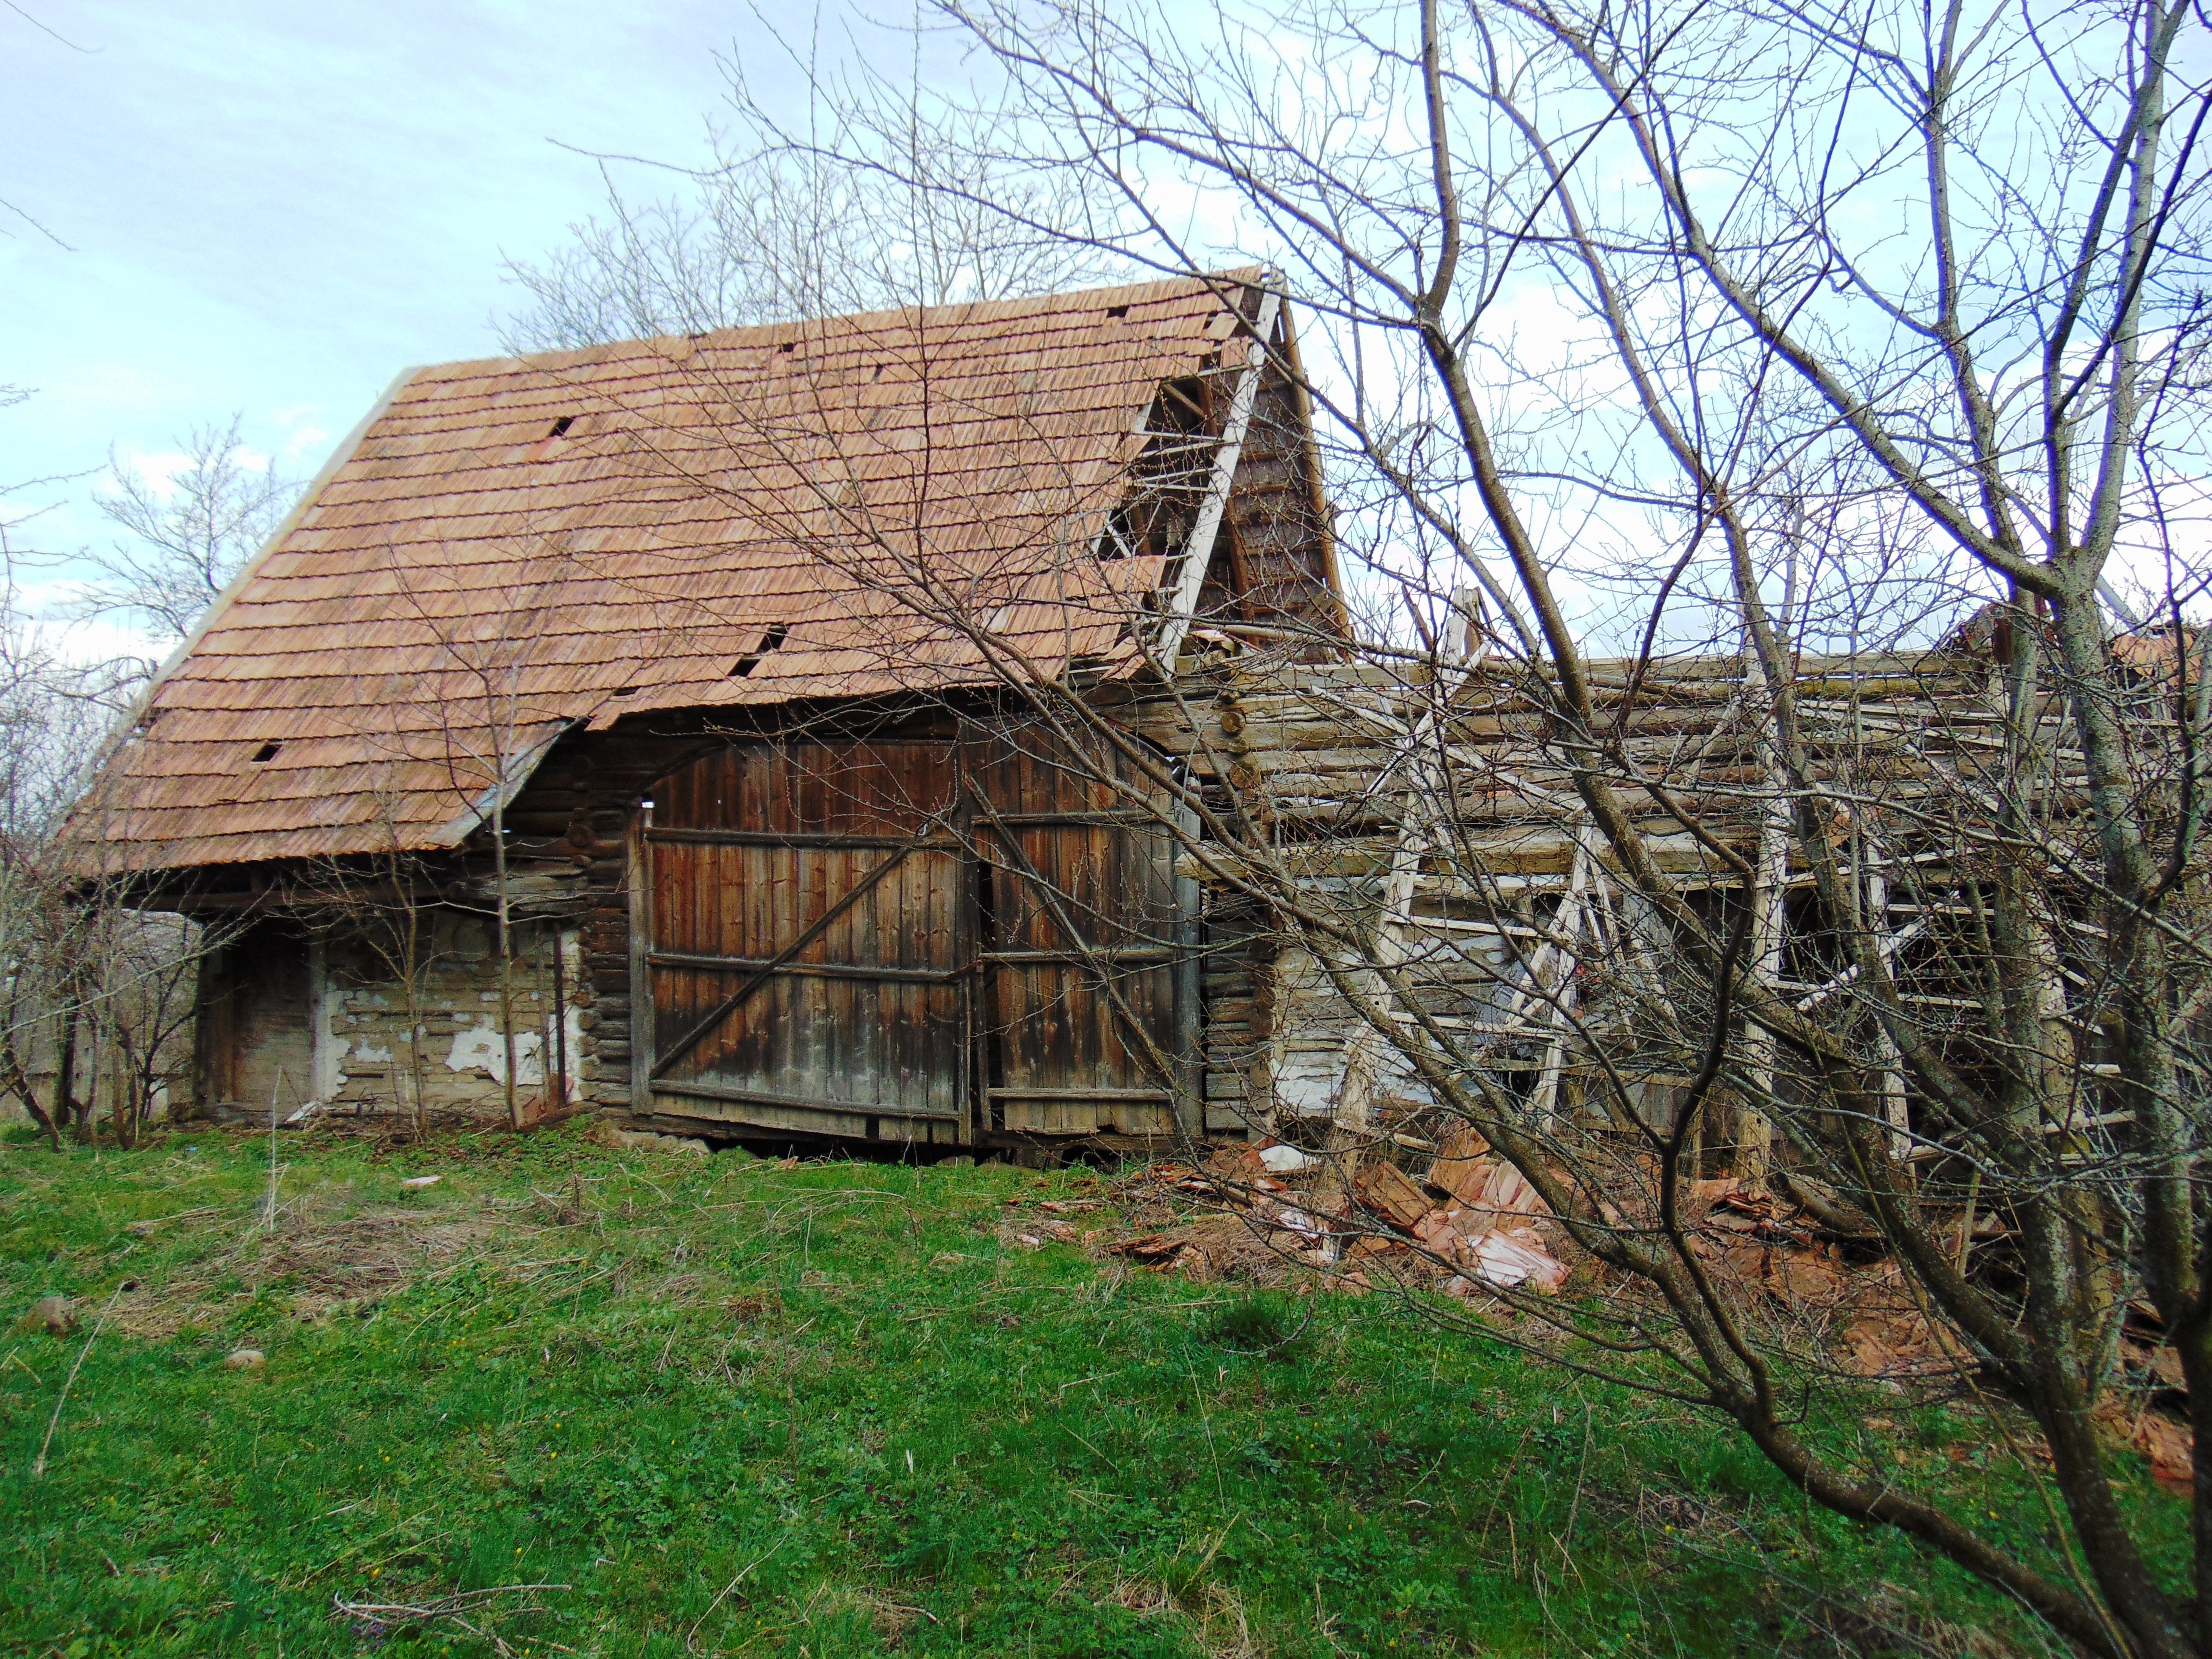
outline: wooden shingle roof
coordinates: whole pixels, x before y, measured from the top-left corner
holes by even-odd
[[[950,618],[978,617],[1048,665],[1122,653],[1130,607],[1160,584],[1158,560],[1097,557],[1161,383],[1209,372],[1255,304],[1241,273],[1032,300],[854,317],[426,368],[404,375],[167,669],[79,817],[110,868],[146,869],[453,845],[477,824],[502,774],[510,790],[560,731],[649,711],[870,694],[984,680],[975,648]]]

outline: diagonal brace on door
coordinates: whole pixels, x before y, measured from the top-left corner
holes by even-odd
[[[915,846],[903,847],[873,867],[792,943],[750,975],[737,989],[690,1029],[653,1066],[649,1076],[658,1082],[714,1029],[765,985],[773,975],[821,936],[842,915],[903,862]]]

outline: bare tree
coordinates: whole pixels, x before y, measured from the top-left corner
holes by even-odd
[[[57,1144],[63,1124],[93,1132],[104,1059],[112,1120],[121,1144],[132,1146],[161,1086],[191,1008],[190,980],[198,948],[196,931],[121,908],[99,851],[79,839],[73,827],[100,815],[100,801],[81,794],[95,758],[104,753],[129,679],[113,665],[70,662],[15,605],[12,580],[0,594],[0,1086],[16,1097]],[[42,1052],[53,1061],[48,1101],[42,1103],[35,1080]]]
[[[121,1146],[134,1147],[178,1065],[181,1041],[191,1025],[197,963],[222,933],[131,908],[131,880],[94,826],[112,826],[125,813],[107,787],[86,788],[114,745],[150,665],[128,658],[86,660],[21,606],[16,573],[24,567],[50,569],[67,561],[27,541],[41,507],[0,519],[0,1087],[18,1099],[58,1146],[63,1125],[97,1134],[104,1085],[108,1120]],[[289,501],[290,485],[243,464],[235,419],[226,433],[210,428],[192,435],[190,467],[172,489],[115,465],[118,495],[102,506],[137,539],[91,558],[100,576],[79,604],[80,615],[127,610],[179,638],[273,526]],[[67,477],[21,481],[9,493],[76,482]],[[47,1102],[39,1099],[42,1060],[52,1063]],[[0,388],[0,405],[29,395]]]
[[[2135,1309],[2176,1352],[2197,1434],[2212,1419],[2212,1216],[2204,1208],[2203,781],[2212,665],[2194,619],[2202,598],[2205,28],[2179,0],[2100,10],[1504,6],[1453,10],[1272,6],[1197,19],[1082,5],[946,7],[1002,71],[1023,118],[990,129],[1000,163],[1119,193],[1123,216],[1085,244],[1181,275],[1261,254],[1322,325],[1304,386],[1330,433],[1345,545],[1364,555],[1368,593],[1401,592],[1407,623],[1364,647],[1397,690],[1346,702],[1377,763],[1287,837],[1285,805],[1218,714],[1185,699],[1193,774],[1154,761],[1129,805],[1153,797],[1216,886],[1268,909],[1311,962],[1314,993],[1355,1021],[1329,1110],[1345,1161],[1381,1155],[1410,1109],[1480,1134],[1620,1288],[1601,1303],[1522,1304],[1558,1328],[1549,1357],[1712,1409],[1819,1503],[1958,1562],[2092,1651],[2161,1656],[2212,1652],[2212,1469],[2198,1462],[2189,1577],[2163,1572],[2108,1424]],[[2057,1551],[2026,1547],[1816,1431],[1858,1401],[1832,1352],[1764,1314],[1716,1257],[1695,1203],[1717,1156],[1742,1191],[1780,1190],[1887,1254],[1948,1375],[2025,1413],[2050,1456]],[[1142,764],[1146,750],[1024,655],[925,544],[861,528],[819,548],[985,647],[1008,688],[1093,744]],[[982,112],[879,82],[845,102],[844,160],[981,207],[988,195],[903,162],[907,134],[937,122],[948,153]],[[1170,681],[1187,637],[1131,595],[1130,635]],[[2008,1237],[2002,1273],[1973,1272],[1978,1215]],[[1531,821],[1550,825],[1549,866],[1513,852]],[[1346,879],[1355,832],[1380,858]]]
[[[510,350],[541,350],[907,306],[994,300],[1052,292],[1097,278],[1108,266],[1086,238],[1095,193],[1082,176],[1014,165],[997,115],[983,109],[957,117],[957,143],[945,126],[869,135],[895,155],[892,167],[860,162],[853,153],[865,135],[845,128],[841,90],[821,83],[795,124],[760,100],[735,63],[725,64],[732,126],[715,137],[714,160],[700,167],[662,167],[682,180],[678,193],[647,200],[623,192],[607,159],[600,161],[605,213],[570,227],[569,240],[537,262],[509,258],[507,275],[530,298],[503,329]],[[815,52],[779,43],[793,58],[818,69]]]
[[[567,723],[539,701],[543,685],[556,679],[559,636],[549,628],[580,567],[556,538],[525,535],[515,546],[516,579],[496,609],[474,606],[450,571],[435,563],[408,562],[395,550],[392,568],[400,612],[434,643],[435,667],[395,683],[386,701],[399,725],[372,739],[393,772],[422,770],[439,780],[471,833],[460,848],[460,871],[435,903],[489,915],[496,959],[502,1100],[511,1127],[526,1127],[527,1103],[521,1089],[526,1036],[538,1036],[540,1073],[550,1083],[560,1034],[518,1030],[519,896],[507,818],[507,806]],[[424,907],[422,861],[403,854],[398,829],[387,817],[381,828],[390,842],[364,887],[358,871],[334,883],[325,872],[321,886],[351,894],[350,904],[380,913],[369,930],[369,947],[407,982],[411,998],[433,963],[419,934]],[[413,711],[427,711],[428,724],[409,724]]]
[[[315,860],[298,884],[307,902],[300,907],[333,958],[348,951],[357,953],[359,976],[386,997],[396,988],[399,1000],[404,1059],[391,1074],[393,1110],[404,1112],[418,1138],[424,1127],[425,1043],[432,975],[440,963],[434,928],[438,898],[434,872],[422,855],[404,848],[402,828],[390,792],[377,791],[377,827],[387,843],[384,850],[365,856],[332,856]],[[332,979],[342,979],[345,969],[333,959]]]
[[[199,926],[186,919],[96,902],[79,902],[76,1005],[98,1067],[88,1087],[83,1123],[88,1133],[97,1134],[97,1097],[89,1085],[104,1078],[108,1121],[118,1147],[133,1150],[166,1096],[171,1077],[189,1070],[189,1039],[196,1011],[197,977],[201,954],[212,944]]]
[[[254,465],[241,436],[242,416],[234,416],[227,425],[195,428],[180,443],[186,465],[159,478],[112,455],[109,470],[112,492],[99,498],[100,511],[126,535],[104,550],[87,549],[82,558],[94,573],[75,607],[81,615],[122,614],[139,621],[158,641],[180,641],[283,520],[297,494],[297,485],[281,476],[271,461]]]
[[[6,675],[0,708],[6,742],[0,745],[0,809],[5,812],[5,852],[0,859],[0,954],[4,954],[5,991],[0,991],[0,1086],[15,1097],[59,1148],[59,1127],[73,1115],[66,1077],[57,1077],[51,1102],[42,1103],[30,1078],[32,1049],[55,1019],[66,978],[65,964],[76,956],[76,916],[69,901],[67,872],[52,842],[76,775],[67,758],[72,740],[88,734],[82,705],[67,696],[69,676],[11,606],[0,642],[0,668]]]

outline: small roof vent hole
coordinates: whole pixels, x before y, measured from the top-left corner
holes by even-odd
[[[282,742],[270,742],[261,745],[252,757],[252,763],[258,764],[264,763],[275,758],[279,753],[283,746]]]
[[[728,678],[747,678],[755,671],[764,655],[781,647],[789,635],[789,626],[781,622],[770,626],[763,634],[754,652],[739,659],[729,672]]]
[[[1107,307],[1105,314],[1109,319],[1126,319],[1130,307],[1126,304]]]
[[[548,439],[556,439],[566,435],[574,425],[576,416],[564,415],[555,421],[547,434]]]

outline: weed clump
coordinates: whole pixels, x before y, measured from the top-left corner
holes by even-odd
[[[1248,1295],[1214,1310],[1200,1329],[1207,1341],[1237,1352],[1272,1357],[1287,1353],[1304,1334],[1304,1321],[1293,1323],[1278,1299],[1266,1294]]]

